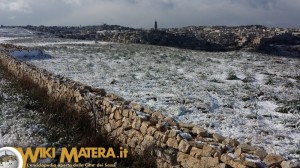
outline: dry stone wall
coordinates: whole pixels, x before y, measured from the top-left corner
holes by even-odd
[[[25,62],[19,61],[11,57],[5,52],[0,52],[1,65],[6,67],[12,74],[18,77],[27,77],[40,87],[45,89],[51,98],[63,100],[70,108],[74,108],[78,113],[85,112],[89,113],[96,128],[99,133],[104,134],[114,142],[127,148],[134,154],[145,154],[146,151],[153,155],[156,160],[158,167],[216,168],[221,168],[232,167],[236,168],[257,167],[282,167],[286,168],[300,166],[285,160],[280,156],[273,154],[268,154],[263,148],[251,146],[248,144],[240,144],[237,140],[224,137],[216,133],[210,133],[203,128],[190,124],[180,123],[169,117],[165,117],[161,112],[151,110],[136,103],[127,101],[122,98],[110,93],[106,93],[104,89],[93,88],[78,82],[73,81],[64,77],[52,74]]]

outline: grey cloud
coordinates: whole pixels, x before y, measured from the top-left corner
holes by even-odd
[[[268,10],[273,9],[278,7],[278,0],[246,0],[246,1],[251,7],[258,8],[264,8],[262,9]]]
[[[31,12],[31,8],[30,6],[31,0],[1,0],[0,3],[0,9],[4,11],[15,12],[29,13]]]

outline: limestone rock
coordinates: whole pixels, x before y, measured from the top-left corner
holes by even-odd
[[[121,127],[122,125],[122,120],[118,120],[117,122],[116,120],[114,127],[115,129]]]
[[[152,112],[152,110],[148,107],[144,107],[143,112],[148,113],[146,114],[151,114]]]
[[[195,125],[192,124],[180,123],[179,122],[179,126],[183,128],[188,128],[186,129],[192,130],[193,129]]]
[[[219,158],[207,157],[202,157],[201,160],[201,167],[205,168],[209,168],[218,167],[219,163]]]
[[[193,141],[189,142],[190,145],[197,148],[202,149],[203,149],[203,147],[205,143],[204,143],[200,141]]]
[[[162,113],[160,112],[155,112],[153,113],[152,114],[152,118],[159,120],[159,119],[163,119],[164,117]]]
[[[170,124],[168,125],[174,126],[178,126],[178,122],[172,118],[171,117],[167,117],[163,120],[168,123]]]
[[[115,110],[114,117],[117,121],[118,120],[122,119],[123,117],[120,112],[120,111],[117,110],[116,112]]]
[[[137,137],[133,137],[130,139],[128,139],[127,144],[131,147],[133,148],[137,146],[138,144],[138,138]]]
[[[262,160],[268,155],[266,151],[264,149],[258,148],[254,151],[254,153],[253,154],[257,156]]]
[[[154,137],[147,135],[144,137],[143,143],[142,141],[142,146],[146,147],[150,146],[155,143],[154,138]]]
[[[199,168],[199,165],[201,165],[201,161],[187,154],[180,152],[177,155],[177,160],[183,167],[192,168]]]
[[[124,129],[125,130],[130,130],[132,128],[132,124],[131,124],[129,119],[124,117],[122,120],[123,123],[122,126]]]
[[[148,121],[150,119],[150,115],[146,113],[138,111],[136,113],[139,118],[141,118],[142,121]]]
[[[176,137],[178,133],[182,132],[179,130],[169,130],[165,133],[169,134],[167,135],[172,138],[172,137]]]
[[[192,147],[190,151],[190,155],[198,159],[201,159],[202,153],[202,149],[196,148],[197,147]]]
[[[215,133],[213,134],[213,138],[216,142],[220,142],[220,143],[225,140],[225,139],[226,138],[221,135],[217,133]]]
[[[131,103],[130,104],[130,105],[134,110],[141,111],[142,107],[140,104],[133,102]]]
[[[178,149],[178,143],[176,139],[170,138],[167,140],[167,145],[170,147],[177,149]]]
[[[235,139],[229,138],[227,138],[221,143],[225,145],[230,145],[232,147],[236,147],[241,144]]]
[[[254,168],[258,168],[259,166],[258,162],[257,162],[246,160],[247,161],[243,161],[242,164],[246,166]]]
[[[300,166],[300,162],[285,161],[284,161],[280,164],[282,168],[299,168]]]
[[[281,156],[273,154],[268,154],[263,161],[265,162],[267,166],[271,167],[272,166],[280,166],[281,162],[285,160],[281,157]]]
[[[141,119],[137,117],[138,118],[135,118],[132,124],[132,128],[137,129],[135,130],[140,130],[141,124],[142,123]]]
[[[233,153],[237,156],[239,156],[243,153],[253,153],[255,149],[255,148],[247,144],[242,144],[236,147],[238,148],[235,149],[235,153]]]
[[[179,136],[183,139],[188,140],[186,141],[191,141],[192,140],[192,136],[188,133],[183,132],[179,133]]]
[[[128,118],[129,116],[129,111],[131,110],[127,109],[123,109],[122,112],[122,114],[123,116]]]
[[[147,134],[153,136],[151,135],[155,135],[153,134],[157,131],[156,128],[155,128],[151,126],[147,129]]]
[[[91,90],[89,91],[93,92],[98,95],[105,96],[106,94],[106,93],[105,89],[97,88],[91,88]]]
[[[192,130],[192,133],[196,135],[198,135],[202,137],[208,137],[208,133],[207,130],[203,129],[205,128],[194,126]]]
[[[177,152],[173,149],[166,149],[165,151],[164,149],[163,155],[163,159],[165,160],[172,165],[175,165],[177,162]]]
[[[114,113],[111,113],[109,116],[110,121],[112,119],[114,119]]]
[[[164,139],[164,142],[167,141],[167,136],[163,133],[159,131],[156,131],[154,134],[155,139],[162,142]]]
[[[209,157],[213,156],[213,154],[217,151],[211,146],[206,144],[203,146],[202,155],[203,156]]]
[[[147,134],[147,131],[149,126],[149,122],[142,122],[142,126],[141,124],[140,130],[143,135]]]
[[[185,140],[181,140],[178,147],[179,151],[186,153],[189,153],[191,149],[192,146],[186,141]]]
[[[235,153],[234,151],[235,156],[239,157],[242,153],[242,151],[243,153],[242,148],[239,148],[235,149]]]
[[[165,122],[160,122],[156,124],[156,128],[161,131],[165,132],[167,130],[168,124]]]
[[[231,157],[227,154],[223,154],[220,159],[220,160],[226,164],[232,166],[230,167],[239,168],[246,168],[248,167],[244,165],[240,162]]]
[[[111,132],[111,126],[109,122],[107,125],[106,123],[104,127],[105,129],[108,133]]]

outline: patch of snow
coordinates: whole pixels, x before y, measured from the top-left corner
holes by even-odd
[[[33,60],[36,59],[47,59],[51,58],[51,56],[47,54],[42,50],[22,50],[18,51],[13,51],[9,53],[10,55],[11,56],[20,60],[27,61]]]
[[[0,132],[0,147],[8,146],[23,147],[36,146],[47,143],[47,139],[45,138],[47,134],[47,130],[45,126],[39,122],[40,118],[39,114],[35,111],[28,109],[24,107],[25,103],[29,103],[29,102],[24,95],[18,93],[11,87],[9,82],[2,78],[2,71],[0,71]]]

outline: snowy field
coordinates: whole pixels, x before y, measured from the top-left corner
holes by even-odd
[[[30,37],[38,35],[36,34],[42,35],[46,33],[40,33],[33,31],[21,28],[15,27],[17,28],[0,28],[0,41],[1,43],[1,38],[4,39],[4,37],[9,37],[7,38],[16,37]]]
[[[35,103],[31,101],[27,95],[21,94],[15,89],[11,85],[11,83],[3,78],[3,72],[0,68],[0,147],[8,146],[23,147],[33,147],[41,145],[47,143],[47,137],[46,139],[47,131],[46,126],[40,122],[41,118],[38,112],[30,109],[30,106]]]
[[[8,43],[34,47],[38,46],[53,57],[46,59],[31,59],[29,62],[49,71],[66,76],[74,80],[82,82],[95,87],[103,88],[110,92],[115,93],[127,99],[135,101],[161,111],[166,115],[186,123],[193,123],[204,127],[211,131],[216,132],[228,137],[236,138],[242,142],[250,142],[254,145],[263,146],[270,152],[280,154],[289,159],[300,160],[300,59],[277,57],[240,51],[212,53],[144,45],[104,43],[95,43],[91,41],[78,41],[58,39],[53,39],[25,38],[27,39],[12,40]]]

